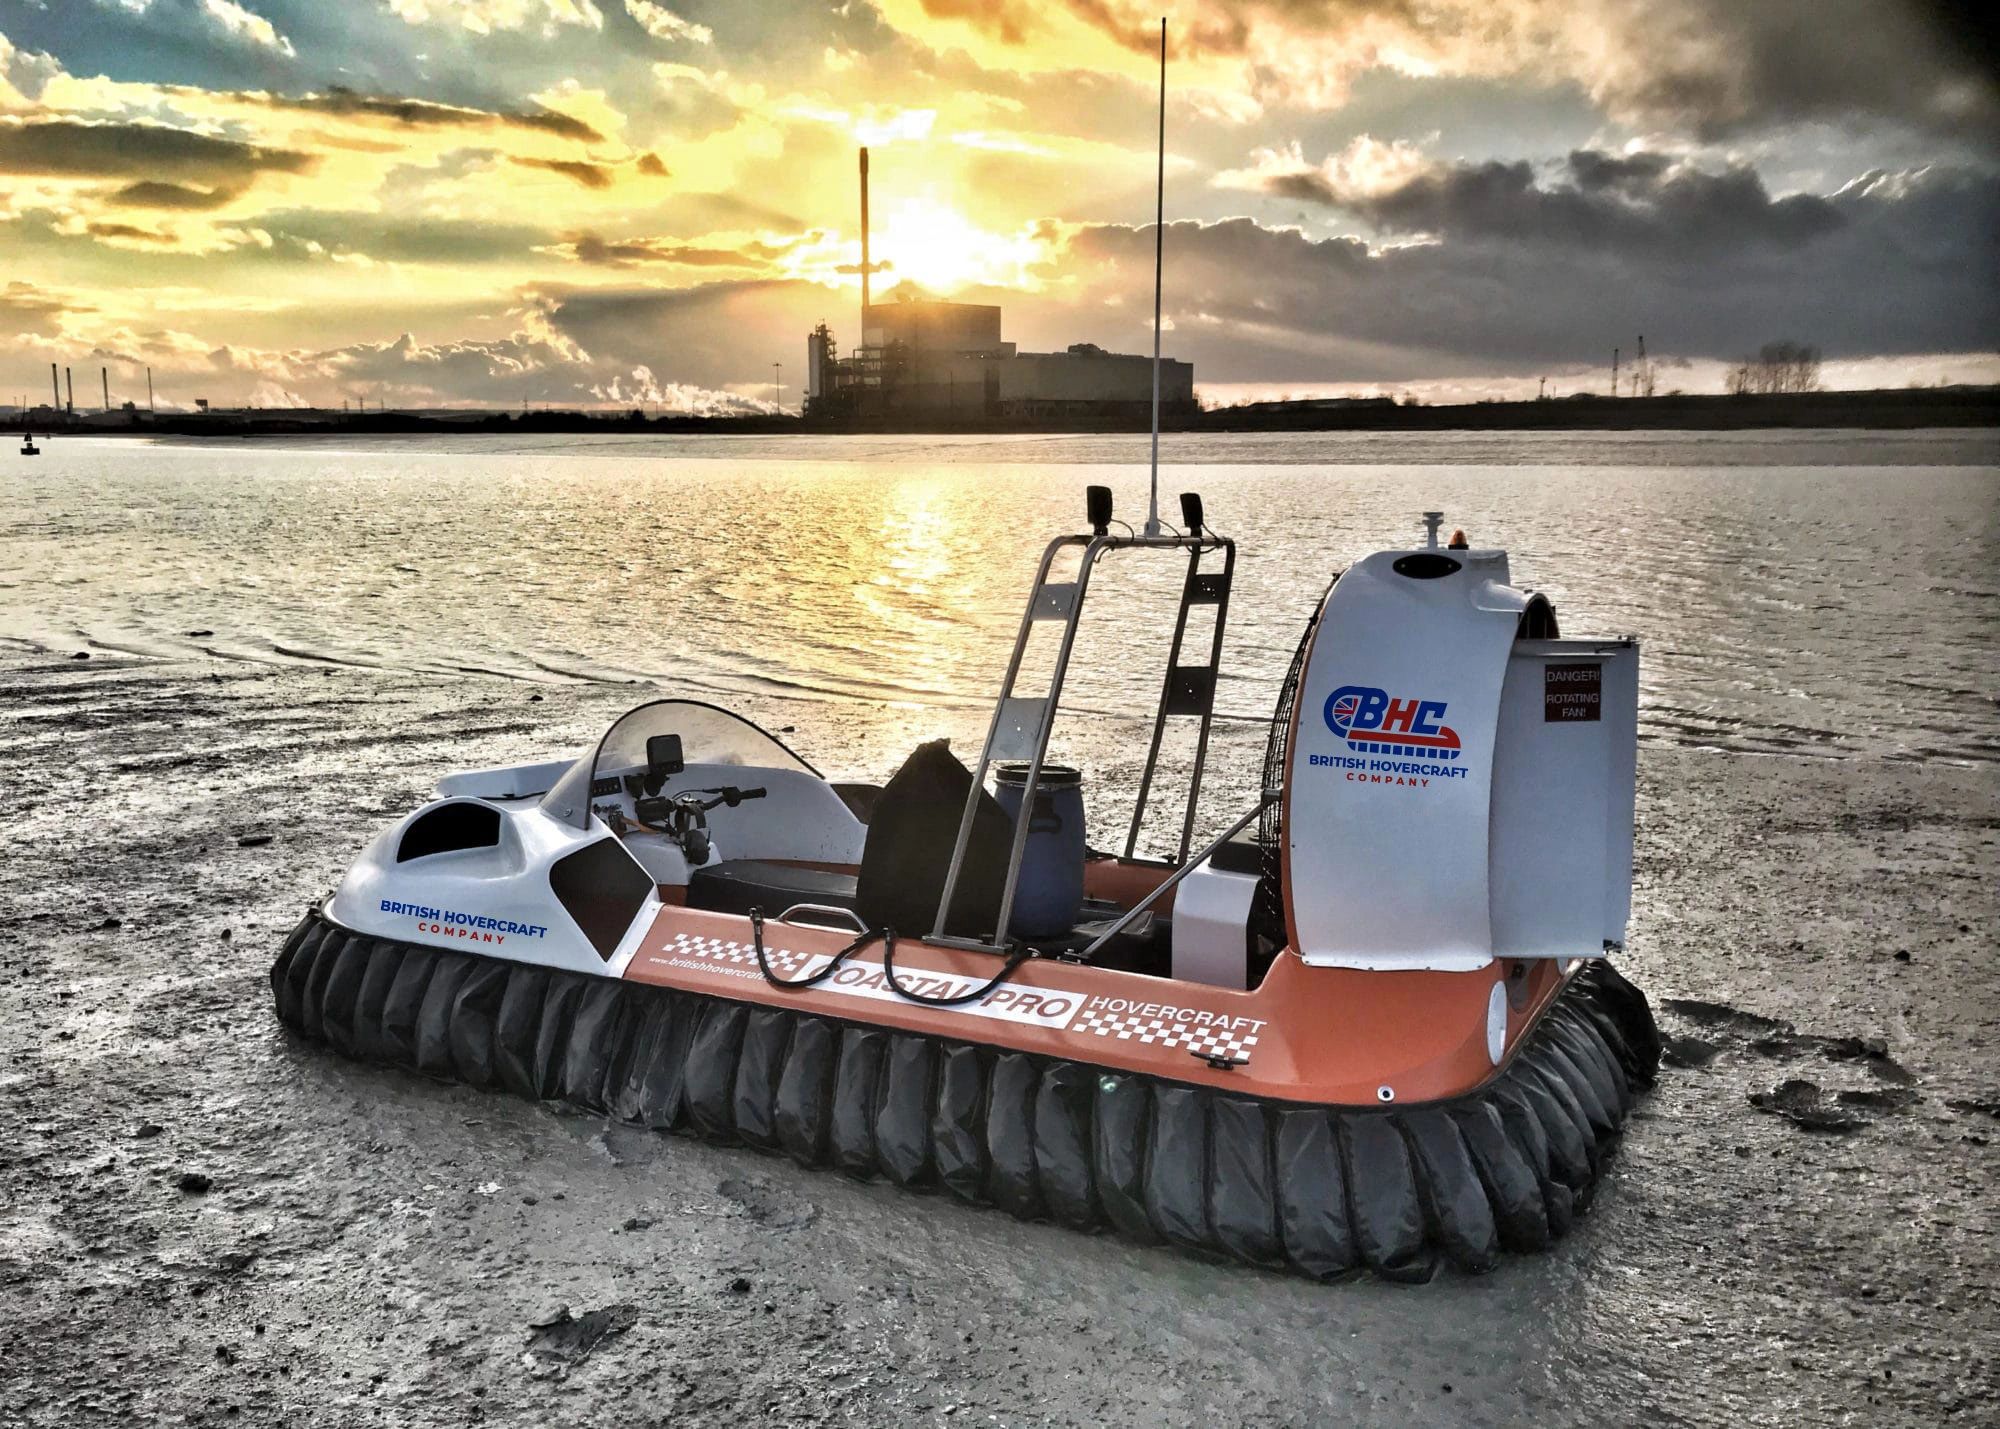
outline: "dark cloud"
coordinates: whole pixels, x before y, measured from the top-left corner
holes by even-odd
[[[172,246],[177,242],[171,233],[124,223],[95,221],[86,224],[86,231],[93,238],[108,240],[121,240],[163,246]]]
[[[156,125],[118,122],[92,123],[63,119],[0,120],[0,172],[22,175],[156,179],[213,186],[245,184],[260,173],[306,173],[318,163],[315,155],[297,150],[267,147]]]
[[[773,279],[710,282],[683,289],[636,287],[611,289],[542,288],[532,300],[543,324],[612,369],[644,366],[667,380],[714,388],[766,382],[772,357],[803,356],[806,331],[822,316],[839,317],[853,299],[810,283]]]
[[[243,192],[243,185],[220,185],[206,189],[154,180],[142,180],[124,186],[107,196],[105,202],[115,206],[190,211],[208,211],[224,206]]]
[[[264,230],[276,241],[273,257],[299,257],[301,249],[313,244],[328,252],[363,254],[378,261],[444,265],[492,263],[529,260],[535,247],[553,240],[552,232],[527,224],[487,220],[410,216],[368,211],[290,209],[262,214],[235,226]]]
[[[51,336],[58,331],[61,317],[66,313],[87,313],[93,310],[88,304],[80,304],[72,297],[60,296],[25,281],[13,280],[0,287],[0,334],[9,335]]]
[[[559,174],[589,188],[602,189],[609,187],[614,177],[612,169],[604,165],[580,161],[511,156],[509,161],[520,167],[544,170]]]
[[[1034,7],[1025,0],[920,0],[925,14],[934,19],[966,21],[1005,44],[1022,45],[1044,27],[1038,23]]]
[[[1613,252],[1641,248],[1691,259],[1761,245],[1795,249],[1836,229],[1846,220],[1838,206],[1816,195],[1772,196],[1755,170],[1741,166],[1714,173],[1648,153],[1620,156],[1582,149],[1569,155],[1560,177],[1544,182],[1528,162],[1431,165],[1388,187],[1350,187],[1320,168],[1272,175],[1265,182],[1274,194],[1336,206],[1389,233],[1434,235],[1474,242],[1538,243]]]
[[[615,267],[631,267],[652,264],[699,267],[763,268],[792,251],[796,244],[772,244],[756,240],[729,246],[706,245],[659,238],[633,238],[609,241],[593,233],[581,233],[566,240],[561,249],[570,257],[585,264]]]
[[[1771,212],[1781,206],[1737,178],[1657,202],[1636,229],[1643,241],[1571,242],[1566,224],[1601,222],[1572,195],[1544,211],[1513,174],[1479,175],[1465,188],[1424,189],[1418,217],[1449,232],[1440,242],[1372,249],[1356,240],[1265,229],[1248,220],[1170,225],[1166,240],[1167,296],[1176,353],[1229,380],[1397,380],[1588,361],[1641,331],[1663,356],[1727,358],[1787,332],[1839,356],[1990,350],[2000,326],[1999,178],[1979,171],[1933,169],[1914,173],[1872,175],[1813,203],[1809,223]],[[1114,326],[1076,336],[1137,351],[1142,344],[1152,257],[1152,230],[1100,224],[1074,234],[1068,267],[1078,291],[1066,310]],[[1625,178],[1663,195],[1673,178]],[[1671,215],[1684,211],[1688,238],[1674,242]],[[1028,319],[1042,325],[1065,320],[1061,311]]]
[[[1992,142],[2000,125],[2000,82],[1996,82],[1990,6],[1958,0],[1658,0],[1613,11],[1608,29],[1616,48],[1598,71],[1581,74],[1588,88],[1615,115],[1639,123],[1670,126],[1713,140],[1761,126],[1806,121],[1855,122],[1878,116]]]
[[[226,96],[284,111],[320,114],[381,121],[407,128],[518,128],[585,143],[601,142],[605,136],[591,126],[568,115],[545,109],[517,111],[482,109],[407,97],[367,94],[342,86],[330,86],[326,91],[298,96],[284,96],[252,91],[239,92]]]
[[[1991,5],[1972,0],[1251,0],[1211,0],[1175,21],[1169,36],[1172,54],[1245,60],[1261,97],[1323,105],[1340,102],[1348,81],[1382,65],[1384,52],[1402,49],[1444,74],[1512,74],[1547,83],[1571,80],[1620,121],[1716,138],[1755,128],[1806,121],[1860,121],[1880,117],[1994,142],[2000,123]],[[1023,0],[922,0],[931,18],[966,22],[1005,44],[1026,45],[1047,31],[1046,11]],[[1158,43],[1156,0],[1060,0],[1060,8],[1135,53],[1151,55]]]
[[[1629,154],[1615,155],[1593,150],[1574,150],[1568,157],[1568,169],[1577,186],[1588,191],[1624,191],[1656,184],[1673,166],[1673,158],[1664,154],[1643,151]]]

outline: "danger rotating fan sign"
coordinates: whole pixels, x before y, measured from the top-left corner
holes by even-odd
[[[1595,722],[1601,719],[1602,691],[1602,665],[1592,662],[1582,663],[1551,663],[1545,667],[1544,722]]]

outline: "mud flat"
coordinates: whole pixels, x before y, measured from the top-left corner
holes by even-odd
[[[1590,1213],[1553,1253],[1411,1290],[1364,1281],[1319,1287],[803,1171],[780,1159],[663,1137],[344,1062],[290,1039],[272,1016],[265,976],[283,934],[368,836],[450,768],[570,752],[642,691],[101,655],[88,661],[23,655],[0,662],[0,777],[12,798],[0,863],[0,1423],[687,1424],[1619,1423],[1738,1424],[1985,1422],[2000,1387],[2000,1157],[2000,767],[1642,749],[1638,888],[1628,972],[1655,998],[1671,1061]],[[967,719],[768,700],[752,710],[832,770],[883,775],[916,740]]]

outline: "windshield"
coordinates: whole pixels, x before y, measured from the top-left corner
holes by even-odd
[[[541,807],[545,812],[580,829],[588,829],[593,786],[602,780],[645,769],[648,740],[657,735],[676,734],[681,738],[683,758],[688,766],[716,765],[799,770],[818,777],[818,771],[766,731],[746,719],[715,706],[695,701],[674,699],[651,702],[629,711],[611,726],[590,756],[579,760],[545,795]]]

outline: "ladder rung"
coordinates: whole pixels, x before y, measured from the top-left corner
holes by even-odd
[[[1168,682],[1164,710],[1167,715],[1204,715],[1211,709],[1216,683],[1216,671],[1213,665],[1181,665],[1173,668]]]
[[[926,937],[925,942],[933,946],[941,946],[964,950],[991,953],[1004,953],[1009,950],[1005,945],[974,937],[932,934]]]
[[[1077,582],[1043,584],[1036,592],[1031,609],[1032,620],[1069,620],[1075,605]]]
[[[996,722],[992,746],[992,757],[994,761],[1032,759],[1035,753],[1048,700],[1043,697],[1013,697],[1002,701]]]

